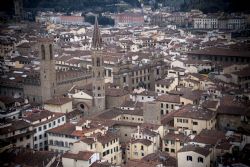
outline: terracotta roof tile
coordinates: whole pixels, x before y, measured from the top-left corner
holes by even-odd
[[[153,143],[149,140],[145,139],[136,139],[131,141],[132,144],[136,143],[140,143],[147,146],[151,145]]]
[[[168,140],[172,140],[176,141],[179,140],[180,142],[184,142],[188,141],[189,138],[185,135],[182,133],[177,134],[173,133],[167,133],[164,137],[163,139]]]
[[[66,124],[59,126],[55,128],[53,128],[47,131],[47,133],[63,134],[66,135],[72,135],[75,130],[75,125],[70,123],[66,123]]]
[[[159,97],[155,100],[158,101],[163,102],[176,103],[180,103],[180,96],[178,95],[170,95],[162,94],[161,96],[157,96]]]
[[[66,104],[67,103],[71,101],[72,101],[72,99],[65,97],[56,97],[52,99],[46,101],[45,104],[60,105]]]
[[[63,158],[67,158],[71,159],[78,160],[88,161],[94,153],[95,152],[85,151],[79,151],[78,154],[75,154],[68,152],[63,155]]]
[[[208,149],[201,147],[193,145],[187,145],[185,146],[178,151],[178,153],[181,152],[187,152],[192,151],[202,155],[206,157],[210,154],[210,151]]]
[[[143,161],[148,162],[158,162],[162,163],[165,167],[177,167],[177,162],[176,158],[169,156],[170,155],[166,152],[157,151],[157,152],[150,154],[149,154],[142,158]]]
[[[204,129],[199,133],[201,134],[196,135],[194,139],[193,138],[193,142],[208,144],[212,145],[216,145],[220,140],[225,139],[225,133],[221,131],[215,130],[210,130]]]
[[[179,112],[175,112],[173,116],[176,117],[180,117],[196,119],[203,120],[209,120],[213,118],[214,116],[215,118],[216,113],[212,111],[199,107],[189,104],[185,106],[183,106],[180,110],[179,108]]]

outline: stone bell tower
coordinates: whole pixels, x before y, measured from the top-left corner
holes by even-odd
[[[92,41],[92,71],[93,83],[92,87],[93,93],[93,108],[92,112],[99,112],[105,109],[105,83],[104,74],[105,70],[103,65],[104,65],[103,55],[102,50],[102,41],[99,28],[98,22],[96,16],[94,27]]]
[[[43,102],[50,99],[56,94],[56,89],[55,91],[56,85],[56,74],[54,58],[53,51],[53,39],[46,38],[42,38],[40,39],[39,40],[39,53],[41,61],[40,62],[40,80],[41,92],[42,102]]]
[[[14,14],[14,18],[16,21],[20,21],[22,19],[23,15],[23,0],[15,0],[13,1],[14,3],[14,9],[15,13]]]

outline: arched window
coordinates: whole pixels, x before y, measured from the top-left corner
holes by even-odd
[[[99,90],[102,88],[98,87],[98,91]]]
[[[97,66],[100,66],[100,58],[98,56],[97,61]]]
[[[41,50],[42,60],[45,60],[45,46],[43,45],[41,45]]]
[[[53,48],[51,43],[49,46],[50,55],[50,59],[53,60]]]
[[[85,108],[84,104],[80,104],[80,108],[84,110]]]

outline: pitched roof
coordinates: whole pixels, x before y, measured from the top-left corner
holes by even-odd
[[[159,165],[160,164],[162,163],[159,162],[152,162],[154,161],[149,162],[141,160],[128,160],[124,166],[122,167],[155,167]]]
[[[0,127],[0,132],[1,136],[2,134],[6,134],[14,131],[19,130],[30,127],[31,125],[31,124],[23,120],[14,120],[6,124],[6,126]]]
[[[228,96],[230,95],[226,96],[225,96],[221,98],[220,105],[217,110],[218,114],[236,115],[247,115],[246,108],[247,110],[247,106],[243,103],[239,101],[238,101],[232,96]]]
[[[63,156],[63,158],[67,158],[71,159],[78,160],[88,161],[91,157],[91,156],[96,153],[88,151],[87,151],[80,151],[76,154],[68,152],[66,152]]]
[[[92,138],[87,137],[82,139],[81,140],[81,141],[87,144],[92,144],[96,141]]]
[[[49,100],[46,101],[45,104],[60,105],[66,104],[67,103],[71,101],[72,101],[72,99],[65,97],[57,97],[53,98]]]
[[[180,112],[175,112],[173,116],[176,117],[180,117],[196,119],[201,120],[209,120],[213,118],[214,116],[215,118],[216,113],[212,111],[199,107],[189,104],[186,105],[182,107],[182,108],[178,110]]]
[[[38,121],[43,119],[46,118],[47,118],[47,121],[49,120],[52,121],[54,119],[56,119],[64,115],[63,113],[54,113],[47,110],[34,110],[31,112],[26,113],[26,117],[25,115],[24,119],[29,121],[32,122]],[[43,122],[39,122],[41,123],[45,123],[45,121]],[[48,119],[50,117],[52,118]]]
[[[200,50],[196,50],[190,51],[189,50],[188,55],[200,55],[217,56],[225,56],[232,57],[230,56],[245,57],[249,57],[250,55],[250,51],[248,50],[239,50],[224,48],[217,48],[213,47],[215,48],[208,48]]]
[[[153,137],[159,135],[158,133],[154,131],[147,128],[143,128],[141,131],[142,133]]]
[[[170,155],[166,152],[157,151],[157,152],[149,154],[142,158],[143,161],[148,162],[160,162],[166,167],[177,167],[177,162],[176,158],[169,156]]]
[[[118,138],[117,135],[116,135],[112,133],[105,133],[107,134],[97,136],[97,141],[103,144],[107,144],[106,143],[110,142],[110,141]]]
[[[180,103],[180,96],[178,95],[171,95],[161,94],[163,95],[159,96],[158,97],[156,100],[156,101],[165,102],[176,103]]]
[[[106,88],[105,92],[106,96],[110,96],[117,97],[127,95],[129,94],[129,92],[123,89],[113,88]]]
[[[187,145],[183,147],[178,151],[178,153],[183,152],[187,152],[192,151],[202,155],[206,157],[210,154],[210,151],[208,149],[194,145]]]
[[[114,165],[106,161],[104,162],[99,161],[95,161],[90,167],[113,167]]]
[[[153,143],[149,140],[145,139],[136,139],[131,141],[132,144],[136,143],[140,143],[147,146],[151,145]]]
[[[66,124],[59,126],[55,128],[53,128],[47,131],[47,133],[64,134],[65,135],[72,135],[72,134],[75,130],[75,125],[70,123],[66,123]]]
[[[34,167],[34,166],[38,167],[49,166],[47,165],[51,162],[53,162],[53,158],[55,158],[57,154],[57,153],[49,151],[36,151],[25,148],[15,148],[13,149],[11,148],[0,154],[0,164],[4,164],[8,166],[17,166]]]
[[[210,130],[204,129],[199,133],[201,134],[196,135],[194,139],[193,138],[193,142],[202,143],[207,144],[214,145],[222,139],[226,138],[225,137],[225,133],[221,131],[215,130]]]
[[[202,105],[204,108],[209,108],[207,109],[212,108],[216,108],[219,102],[220,101],[211,100],[207,100],[203,102]]]
[[[203,91],[199,90],[184,89],[181,90],[181,91],[183,95],[182,94],[181,98],[184,98],[192,100],[196,100],[200,99],[203,93]]]
[[[174,140],[174,141],[178,140],[182,142],[184,142],[188,140],[189,138],[185,135],[182,133],[177,134],[173,133],[167,133],[164,137],[163,139],[168,140]]]
[[[165,86],[169,86],[173,83],[174,79],[175,78],[166,78],[168,79],[163,79],[156,81],[156,84],[165,85]]]
[[[129,115],[143,116],[143,111],[142,109],[128,110],[124,110],[117,108],[111,108],[113,109],[108,109],[108,110],[96,116],[96,118],[103,119],[112,119],[118,116],[126,114]]]

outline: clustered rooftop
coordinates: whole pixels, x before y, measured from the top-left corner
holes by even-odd
[[[97,16],[93,25],[84,22],[84,17],[76,15],[65,16],[61,13],[45,12],[39,12],[36,17],[36,22],[20,22],[13,26],[2,25],[0,32],[0,74],[0,164],[7,166],[46,166],[69,167],[73,166],[102,167],[120,166],[125,167],[153,167],[160,166],[164,167],[211,166],[215,164],[219,166],[241,166],[248,165],[250,127],[249,126],[250,69],[249,64],[250,60],[249,37],[245,37],[243,32],[248,24],[244,15],[216,14],[204,14],[198,10],[193,10],[189,12],[170,12],[165,8],[155,11],[143,6],[143,12],[134,10],[120,13],[105,13],[106,17],[114,18],[115,26],[111,27],[99,26]]]

